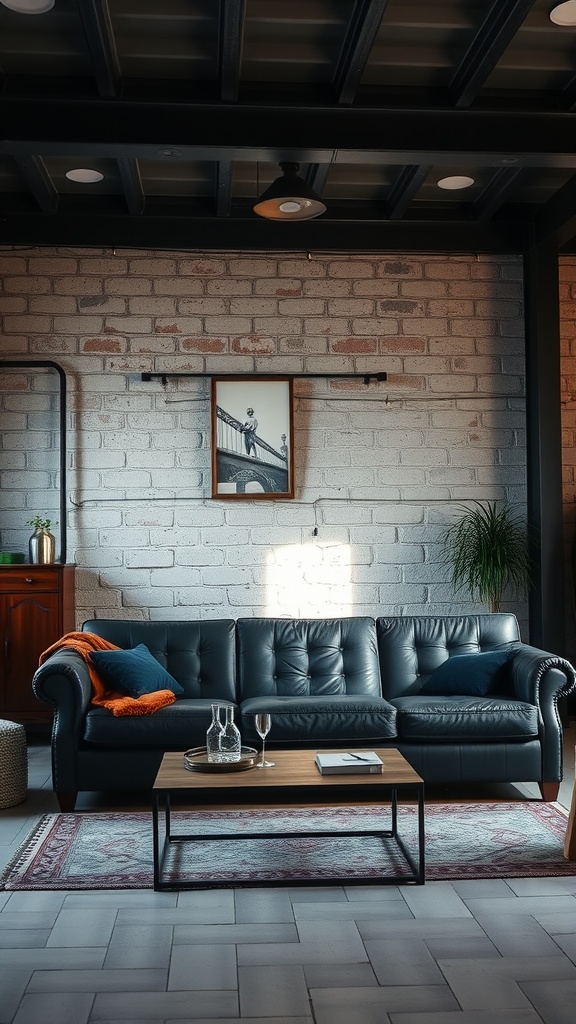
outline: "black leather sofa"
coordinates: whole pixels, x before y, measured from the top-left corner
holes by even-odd
[[[182,686],[185,694],[152,715],[115,717],[108,709],[91,705],[91,686],[87,664],[75,650],[58,650],[34,673],[34,694],[54,709],[52,744],[53,787],[63,810],[73,810],[79,791],[148,790],[152,785],[163,753],[203,745],[213,702],[232,703],[244,743],[257,743],[253,715],[264,710],[271,713],[273,725],[266,744],[270,747],[397,747],[427,783],[538,782],[544,800],[555,800],[562,777],[562,727],[557,702],[576,686],[575,669],[564,659],[521,643],[517,619],[510,613],[469,616],[402,616],[304,620],[253,618],[230,620],[136,622],[120,620],[89,620],[81,627],[126,650],[142,643]]]

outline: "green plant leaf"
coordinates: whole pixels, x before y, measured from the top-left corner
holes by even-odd
[[[518,593],[529,585],[531,574],[526,525],[509,503],[503,502],[499,508],[497,502],[474,502],[473,507],[457,506],[462,513],[460,520],[447,529],[443,539],[445,556],[444,561],[451,569],[451,581],[456,592],[467,589],[472,598],[489,604],[493,611],[499,609],[502,595],[508,587]]]

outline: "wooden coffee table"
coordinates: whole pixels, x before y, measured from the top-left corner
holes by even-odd
[[[376,836],[392,841],[410,870],[409,874],[346,878],[308,878],[304,880],[266,880],[266,884],[276,885],[327,884],[425,884],[424,831],[424,782],[396,748],[375,748],[384,762],[384,770],[380,775],[360,774],[321,775],[315,766],[315,750],[276,750],[268,752],[276,767],[218,774],[190,771],[184,767],[183,753],[169,752],[164,755],[152,791],[154,890],[207,888],[207,881],[190,878],[171,880],[165,872],[166,859],[172,845],[204,840],[235,839],[232,835],[178,834],[172,830],[171,815],[172,801],[183,798],[195,808],[209,804],[220,809],[247,809],[284,806],[299,807],[321,807],[382,804],[385,828],[375,831],[345,831],[346,836]],[[418,802],[418,836],[416,856],[409,850],[398,832],[398,791],[400,787],[407,797]],[[261,832],[243,833],[239,839],[266,839]],[[333,836],[334,832],[306,830],[306,836]],[[215,876],[209,884],[214,887],[231,883]],[[272,836],[280,838],[295,837],[293,832],[274,832]],[[239,885],[264,884],[252,879],[233,883]],[[330,752],[343,752],[346,748]]]

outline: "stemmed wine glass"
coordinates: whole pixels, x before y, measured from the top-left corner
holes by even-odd
[[[271,714],[257,714],[255,717],[255,728],[262,740],[262,755],[261,760],[257,765],[258,768],[266,768],[274,766],[274,762],[266,761],[265,758],[265,738],[271,728]]]

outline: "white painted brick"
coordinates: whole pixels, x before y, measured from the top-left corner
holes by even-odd
[[[361,280],[352,282],[352,292],[355,296],[394,297],[400,294],[400,287],[403,291],[403,282],[401,286],[397,281],[379,279],[373,280]],[[347,282],[330,282],[332,285],[337,284],[343,285]],[[419,290],[418,295],[425,294]]]
[[[269,292],[260,287],[264,282],[254,282],[249,280],[235,279],[228,277],[222,280],[207,280],[205,283],[206,294],[219,296],[246,295],[252,294],[253,288],[256,294],[274,294],[274,291]],[[273,287],[274,287],[274,282],[265,282]],[[198,281],[198,288],[202,287]],[[190,282],[190,284],[196,284],[196,282]],[[197,293],[193,290],[192,294]]]
[[[250,566],[255,570],[260,570],[267,565],[269,554],[263,547],[256,547],[246,545],[235,548],[231,547],[224,551],[219,552],[222,557],[222,561],[226,561],[230,566]],[[206,560],[205,564],[222,564],[220,563],[212,563]]]
[[[502,257],[300,257],[183,257],[179,254],[77,250],[77,257],[41,249],[27,255],[0,252],[0,265],[19,300],[34,299],[33,309],[11,309],[20,321],[3,343],[3,354],[45,354],[66,366],[74,444],[70,452],[69,492],[83,507],[70,513],[70,546],[86,569],[79,577],[78,614],[161,620],[267,614],[345,614],[478,608],[451,593],[439,563],[438,529],[453,501],[511,494],[525,503],[525,463],[521,259]],[[336,382],[297,382],[295,454],[297,502],[212,501],[210,497],[210,408],[207,382],[184,378],[164,392],[158,382],[145,384],[129,377],[142,371],[230,373],[372,372],[377,364],[390,373],[389,383],[368,391]],[[14,459],[26,455],[24,446],[9,449],[9,434],[28,428],[17,398],[48,394],[44,378],[0,398],[0,429],[7,433],[3,451]],[[40,492],[47,508],[47,485],[24,491],[18,464],[10,490],[1,489],[0,508],[15,518],[10,530],[27,542],[27,532],[18,529],[23,509],[34,509]],[[54,425],[38,416],[34,424],[43,441],[53,441],[47,460],[57,455]],[[35,448],[25,459],[24,473],[36,473],[43,453]],[[30,331],[34,309],[49,314],[49,326]],[[456,396],[489,392],[494,396],[473,401]],[[96,317],[106,311],[106,330],[94,329]],[[90,305],[106,296],[116,305]],[[189,394],[193,403],[169,403]],[[76,300],[83,305],[77,316],[70,312]],[[373,398],[389,394],[389,406]],[[294,567],[293,587],[284,585]]]
[[[149,448],[151,439],[149,434],[145,432],[140,433],[137,431],[120,431],[114,429],[110,430],[105,430],[102,434],[103,448],[120,449],[123,451]]]
[[[158,589],[164,588],[168,591],[173,591],[175,587],[196,587],[202,585],[202,575],[200,569],[182,565],[179,565],[167,568],[153,568],[150,575],[151,585]]]
[[[231,528],[223,526],[217,528],[205,527],[201,527],[201,544],[214,545],[225,549],[230,546],[243,545],[248,544],[250,538],[249,531],[245,529]]]
[[[302,319],[294,316],[277,316],[254,317],[254,333],[275,336],[279,334],[301,334],[303,329]],[[232,327],[227,333],[250,333],[251,327],[245,327],[240,330]],[[318,334],[320,330],[312,330],[311,333]],[[250,324],[251,320],[244,323]]]
[[[132,606],[150,608],[164,609],[171,606],[174,592],[172,587],[162,588],[143,586],[145,587],[127,587],[122,590],[122,602],[123,606],[128,608]]]
[[[193,547],[186,547],[182,545],[175,550],[175,565],[183,567],[187,569],[191,567],[217,565],[223,565],[226,559],[226,553],[222,550],[211,548],[212,549]],[[253,564],[254,560],[254,556],[251,548],[245,548],[245,552],[248,557],[245,564]],[[173,580],[173,574],[171,571],[168,576]]]
[[[209,603],[216,607],[226,604],[226,595],[224,590],[220,587],[213,587],[211,588],[203,586],[195,587],[191,586],[189,587],[177,588],[174,594],[174,605],[180,607],[186,607],[198,605],[203,606]]]
[[[326,276],[326,264],[318,258],[313,256],[312,260],[296,259],[280,259],[278,263],[278,276],[283,277],[289,277],[309,279]]]
[[[52,276],[63,274],[75,275],[78,269],[78,263],[76,259],[72,258],[60,258],[55,255],[47,257],[31,257],[28,262],[28,272],[33,275],[40,274],[46,274]]]
[[[264,545],[272,548],[278,546],[283,547],[294,544],[296,545],[300,544],[301,536],[301,531],[298,527],[267,528],[252,529],[250,539],[253,545],[257,546]]]
[[[98,546],[92,547],[87,547],[83,546],[72,548],[74,553],[73,558],[79,564],[88,564],[95,569],[119,566],[123,564],[123,555],[120,551]]]
[[[282,269],[283,265],[274,259],[268,259],[253,257],[231,258],[228,267],[230,273],[234,276],[243,277],[270,277],[283,276],[287,273],[290,277],[292,272]]]
[[[149,535],[147,530],[124,527],[120,529],[101,529],[99,538],[100,542],[103,546],[116,547],[121,547],[125,551],[131,548],[144,548],[148,543]]]
[[[46,492],[50,486],[50,477],[48,473],[24,471],[13,472],[9,471],[5,472],[0,472],[0,488],[8,490],[22,490],[38,492]]]
[[[223,277],[226,273],[226,264],[224,260],[218,258],[206,257],[191,259],[183,258],[179,259],[177,265],[178,273],[186,278],[190,278],[196,276],[202,278],[214,278]]]
[[[370,278],[374,276],[375,272],[375,268],[374,263],[366,261],[354,260],[341,260],[330,262],[327,269],[330,276],[335,277],[349,278],[355,280],[362,278]]]
[[[148,547],[144,549],[137,549],[127,552],[125,556],[125,564],[127,568],[156,568],[169,566],[173,566],[174,560],[173,552],[167,549],[161,550],[154,548]],[[151,586],[155,585],[153,576],[151,579]]]
[[[353,334],[360,335],[397,335],[400,331],[399,321],[395,318],[378,316],[378,317],[365,318],[355,317],[351,323],[351,329]],[[338,326],[342,321],[337,321],[337,328],[336,333],[338,333]]]

